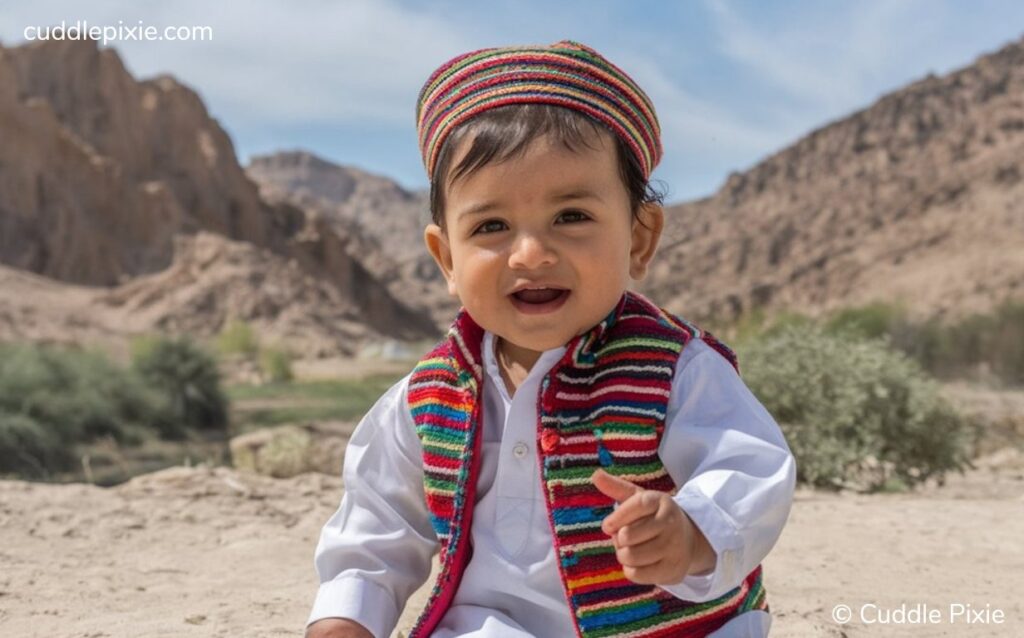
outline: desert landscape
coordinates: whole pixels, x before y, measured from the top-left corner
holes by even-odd
[[[399,373],[408,358],[441,336],[457,307],[421,243],[428,193],[407,191],[388,178],[292,149],[258,157],[242,167],[229,137],[194,91],[169,75],[139,81],[128,72],[115,50],[87,42],[41,42],[0,50],[0,342],[64,346],[99,345],[114,358],[127,359],[131,339],[153,333],[211,338],[240,320],[290,353],[298,382]],[[637,289],[667,308],[710,327],[797,311],[813,316],[877,301],[902,305],[915,321],[953,321],[1024,297],[1024,40],[1018,40],[947,75],[925,77],[840,120],[826,124],[728,180],[709,198],[669,205],[665,237],[650,277]],[[313,554],[321,527],[340,504],[343,444],[358,418],[339,423],[295,423],[331,435],[330,459],[280,478],[194,456],[110,486],[3,478],[0,482],[0,637],[301,636],[316,590]],[[1024,387],[945,379],[941,393],[977,426],[970,468],[909,490],[868,493],[800,487],[784,535],[764,565],[774,636],[1024,636]],[[859,610],[938,610],[938,623],[835,621],[837,605]],[[394,635],[407,633],[426,596],[423,588],[409,602]],[[294,408],[303,400],[255,397],[246,405]],[[260,437],[255,421],[234,436]]]
[[[287,479],[274,479],[223,467],[179,467],[143,475],[110,489],[81,484],[60,486],[0,480],[0,632],[6,636],[114,637],[119,636],[301,636],[318,584],[312,561],[319,530],[339,504],[343,488],[339,477],[309,472]],[[799,489],[782,539],[765,562],[766,586],[773,615],[772,635],[787,638],[818,636],[1019,636],[1024,628],[1024,603],[1017,594],[1024,581],[1024,454],[1005,450],[976,460],[976,469],[913,494],[863,495]],[[870,603],[889,609],[920,604],[945,609],[952,603],[1002,610],[1006,620],[1000,624],[864,625],[858,622],[843,626],[831,620],[832,608],[841,603],[855,608]],[[429,584],[410,599],[395,635],[407,632],[426,599]]]

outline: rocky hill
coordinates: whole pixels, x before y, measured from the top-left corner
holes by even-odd
[[[98,287],[64,283],[11,267],[0,266],[0,339],[66,344],[100,343],[112,351],[126,354],[124,336],[154,332],[208,336],[221,331],[227,318],[245,318],[265,342],[283,344],[302,358],[355,357],[365,345],[382,337],[365,321],[366,305],[355,296],[342,294],[337,287],[304,271],[297,263],[246,242],[232,240],[202,230],[194,235],[176,235],[172,263],[165,270],[133,278],[114,287]]]
[[[258,185],[263,199],[279,204],[291,204],[325,221],[340,234],[348,235],[350,254],[368,269],[396,298],[406,300],[430,317],[439,328],[447,328],[460,304],[447,294],[440,271],[424,247],[423,230],[429,219],[429,195],[427,191],[407,191],[391,179],[348,166],[340,166],[304,151],[290,151],[255,157],[245,170]]]
[[[943,77],[930,76],[884,97],[871,106],[814,131],[745,172],[732,174],[714,197],[671,207],[663,245],[645,291],[675,310],[693,315],[734,317],[755,308],[815,311],[876,300],[904,303],[915,316],[947,316],[985,310],[1007,298],[1024,295],[1024,39]]]
[[[368,334],[411,340],[437,334],[434,325],[397,299],[347,250],[348,237],[327,223],[291,205],[266,203],[239,165],[230,139],[193,91],[168,76],[138,82],[128,73],[114,49],[99,49],[94,42],[50,41],[0,49],[0,226],[0,264],[61,282],[96,287],[114,286],[171,268],[175,258],[176,235],[190,236],[203,231],[222,237],[224,247],[241,241],[333,288],[342,307],[326,309],[320,304],[279,306],[278,312],[305,315],[313,323],[326,324],[337,311],[364,325]],[[211,328],[222,325],[228,318],[267,319],[250,314],[230,317],[216,304],[191,310],[211,313],[194,321]],[[271,308],[272,300],[258,301],[267,290],[255,285],[242,294],[254,295],[250,308]],[[164,299],[173,299],[178,277],[162,277]],[[130,287],[115,295],[125,307],[140,307],[122,296],[140,287]],[[259,260],[248,264],[254,280],[261,277]],[[328,343],[317,348],[339,349]]]

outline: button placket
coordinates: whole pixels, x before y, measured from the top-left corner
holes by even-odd
[[[503,432],[503,457],[499,466],[500,478],[499,495],[508,498],[535,498],[534,491],[539,491],[539,479],[537,467],[535,446],[530,439],[535,426],[531,418],[533,411],[528,403],[527,395],[531,392],[530,384],[524,384],[517,392],[508,409],[507,418]]]
[[[533,498],[537,470],[534,461],[533,446],[524,439],[525,430],[523,417],[525,404],[522,399],[516,400],[524,389],[520,387],[510,406],[503,436],[507,437],[505,456],[502,460],[498,498],[499,524],[494,532],[498,544],[507,558],[514,559],[524,551],[535,511],[536,504]]]

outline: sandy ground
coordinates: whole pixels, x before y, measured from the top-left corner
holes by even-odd
[[[59,486],[0,480],[0,637],[301,636],[317,583],[311,560],[320,528],[337,506],[342,490],[340,478],[310,473],[279,481],[227,468],[175,467],[141,476],[112,489],[80,484]],[[767,589],[774,615],[773,636],[1024,636],[1024,505],[1024,454],[1006,449],[979,462],[979,467],[945,484],[908,495],[863,495],[800,491],[782,539],[765,563]],[[870,602],[885,610],[927,605],[943,614],[942,622],[925,625],[866,625],[858,619],[842,627],[830,619],[834,606],[848,604],[855,612]],[[957,603],[1004,614],[1001,624],[949,620],[949,606]],[[399,629],[407,629],[422,599],[423,590],[410,603]]]

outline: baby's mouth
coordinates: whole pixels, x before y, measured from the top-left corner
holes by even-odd
[[[569,290],[549,288],[541,289],[524,289],[512,294],[513,296],[526,303],[537,304],[542,304],[550,302],[569,292]]]
[[[554,312],[563,306],[570,294],[570,290],[557,288],[538,288],[536,289],[523,289],[510,294],[509,297],[512,304],[519,312],[531,315],[544,314]]]

